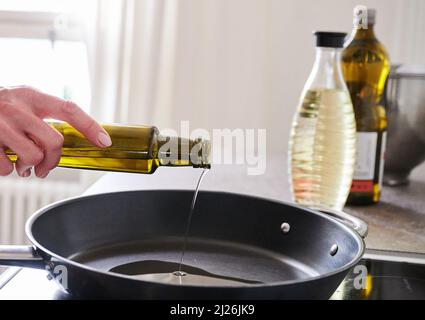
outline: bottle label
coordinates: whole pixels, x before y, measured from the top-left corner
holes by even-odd
[[[379,188],[381,189],[382,187],[384,171],[385,159],[386,148],[387,136],[387,132],[383,132],[382,137],[381,150],[380,154],[379,173]]]
[[[386,136],[386,132],[381,133],[375,132],[357,132],[357,139],[356,162],[351,192],[362,193],[369,193],[373,192],[374,184],[381,186],[383,173],[385,148]]]

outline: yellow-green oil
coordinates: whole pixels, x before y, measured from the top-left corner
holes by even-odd
[[[386,50],[376,37],[374,33],[373,25],[369,25],[368,28],[361,28],[356,26],[349,42],[343,52],[342,59],[342,68],[345,80],[350,93],[355,113],[357,132],[362,133],[369,133],[377,135],[377,141],[375,153],[376,161],[374,161],[373,176],[369,184],[373,187],[361,192],[357,191],[356,183],[363,183],[356,179],[356,172],[354,175],[353,185],[347,201],[348,204],[370,204],[379,202],[381,191],[381,174],[384,163],[382,158],[385,146],[385,137],[387,126],[387,121],[385,109],[382,103],[382,99],[387,77],[390,69],[390,62]]]
[[[205,141],[198,141],[186,139],[178,137],[162,137],[156,127],[148,126],[104,125],[103,126],[110,136],[112,141],[112,146],[105,148],[101,148],[94,146],[78,131],[66,123],[60,122],[48,122],[51,126],[64,136],[64,141],[61,158],[58,166],[62,167],[97,170],[140,173],[148,174],[152,173],[160,166],[189,166],[209,168],[209,148],[199,148],[199,154],[191,154],[192,148],[198,143],[205,143]],[[173,154],[173,148],[162,151],[161,146],[170,141],[171,138],[176,145],[175,154]],[[13,162],[16,161],[18,156],[11,150],[7,150],[6,153]],[[193,156],[196,156],[197,160],[202,159],[202,161],[194,161]]]

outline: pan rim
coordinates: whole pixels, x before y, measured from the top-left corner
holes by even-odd
[[[164,192],[194,192],[190,189],[144,189],[142,190],[130,190],[100,193],[81,196],[77,196],[54,202],[38,210],[31,215],[26,222],[25,227],[25,232],[29,240],[37,249],[46,254],[51,258],[55,258],[59,261],[77,268],[104,276],[109,276],[151,284],[158,284],[166,286],[172,286],[184,288],[206,288],[232,290],[240,289],[269,288],[299,284],[324,279],[347,271],[356,265],[362,258],[366,249],[365,241],[356,231],[343,223],[322,212],[303,207],[293,203],[264,197],[254,196],[241,193],[237,193],[224,191],[204,190],[198,191],[202,194],[214,194],[236,196],[248,198],[280,204],[309,212],[310,214],[317,215],[337,225],[343,229],[355,239],[359,246],[359,248],[354,258],[348,263],[330,272],[307,278],[295,280],[288,280],[276,282],[235,286],[221,286],[217,285],[205,286],[186,284],[185,285],[139,280],[127,275],[115,273],[108,271],[103,271],[69,259],[53,252],[42,245],[36,240],[32,232],[32,226],[39,217],[51,210],[59,206],[79,201],[83,201],[101,196],[159,191]]]

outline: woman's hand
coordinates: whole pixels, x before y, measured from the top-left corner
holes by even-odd
[[[63,141],[62,135],[42,120],[46,118],[50,118],[65,121],[83,134],[90,142],[99,147],[107,147],[111,145],[111,138],[101,126],[74,103],[49,95],[28,87],[0,88],[0,176],[9,175],[13,170],[13,164],[5,154],[5,150],[9,148],[17,154],[16,170],[20,177],[29,177],[34,166],[36,176],[43,179],[59,163]]]

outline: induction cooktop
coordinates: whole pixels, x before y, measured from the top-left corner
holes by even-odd
[[[335,300],[378,300],[409,299],[420,300],[425,299],[425,255],[372,250],[367,250],[365,255],[358,265],[351,269],[349,273],[330,299]],[[47,271],[18,268],[6,268],[0,275],[0,300],[22,299],[53,300],[74,299],[71,295],[61,290],[57,284],[48,278]]]

